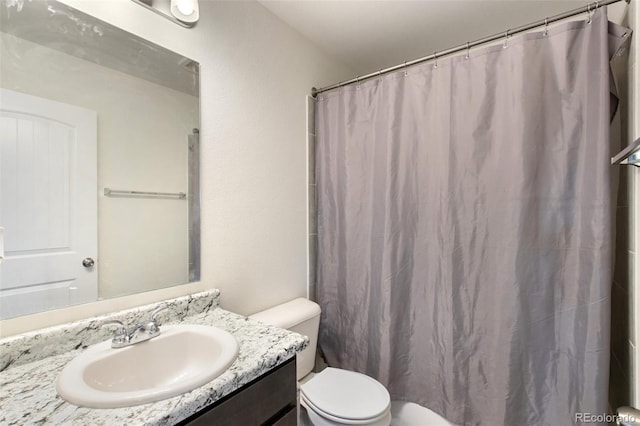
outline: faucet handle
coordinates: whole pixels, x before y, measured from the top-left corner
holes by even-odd
[[[151,322],[155,323],[157,326],[157,316],[163,311],[168,309],[168,306],[165,304],[163,304],[156,308],[151,315]]]
[[[125,326],[122,321],[116,320],[109,320],[102,323],[100,327],[109,326],[116,326],[117,328],[116,332],[112,340],[112,347],[121,347],[118,345],[123,345],[127,343],[128,339],[128,335],[127,330]]]
[[[156,308],[151,315],[151,318],[148,324],[146,324],[147,331],[152,337],[157,336],[160,332],[160,328],[157,321],[157,317],[160,313],[168,308],[167,304],[163,304]]]

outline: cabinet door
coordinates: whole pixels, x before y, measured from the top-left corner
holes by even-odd
[[[297,420],[296,399],[296,366],[295,357],[222,399],[211,406],[180,423],[181,425],[196,426],[244,426],[275,425],[282,426],[295,425]]]
[[[273,424],[273,426],[297,426],[297,422],[298,414],[297,409],[294,407],[293,409],[289,411],[282,417],[277,420]]]

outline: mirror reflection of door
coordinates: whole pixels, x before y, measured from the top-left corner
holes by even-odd
[[[97,115],[94,111],[0,88],[1,105],[0,116],[0,226],[4,228],[5,259],[0,265],[0,319],[38,312],[96,300],[98,295],[97,226]]]

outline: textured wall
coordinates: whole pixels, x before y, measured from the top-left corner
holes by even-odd
[[[637,368],[640,357],[638,350],[640,343],[640,313],[640,265],[640,168],[629,168],[630,179],[629,194],[629,215],[630,227],[628,231],[629,235],[629,267],[630,285],[629,290],[632,302],[632,308],[630,312],[630,333],[629,346],[631,354],[630,364],[627,373],[633,390],[631,400],[636,407],[640,407],[640,382],[637,372]],[[629,121],[629,142],[637,139],[640,135],[640,40],[640,7],[637,0],[633,0],[629,6],[629,25],[634,31],[632,42],[630,61],[630,83],[629,92],[631,101],[628,113]]]
[[[638,255],[640,222],[640,174],[637,168],[625,166],[613,168],[612,172],[619,173],[620,181],[616,211],[616,222],[617,228],[615,246],[614,278],[612,288],[612,319],[610,383],[610,403],[613,410],[622,405],[640,406],[640,385],[637,374],[639,332],[637,312],[640,308],[640,294],[637,289],[640,283],[640,259]],[[637,40],[639,34],[633,34],[628,67],[628,84],[620,88],[626,92],[627,98],[622,120],[623,146],[640,136],[640,91],[640,66],[637,59],[640,55],[640,44]],[[635,30],[640,30],[640,9],[635,0],[627,6],[622,2],[610,7],[610,15],[611,19]]]

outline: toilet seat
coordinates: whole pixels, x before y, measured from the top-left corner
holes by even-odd
[[[327,419],[344,424],[368,424],[373,423],[388,415],[390,410],[390,396],[387,390],[381,383],[370,377],[360,373],[328,367],[300,386],[300,393],[301,399],[308,407],[319,415]]]
[[[360,425],[364,426],[373,425],[390,425],[391,411],[390,409],[384,412],[379,416],[373,418],[359,419],[346,419],[334,416],[321,410],[315,406],[301,393],[300,396],[300,405],[306,409],[308,416],[312,419],[318,419],[312,424],[317,425],[343,425],[356,426]]]

